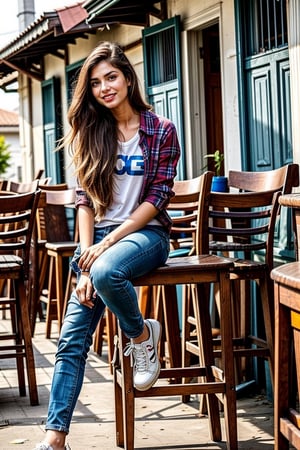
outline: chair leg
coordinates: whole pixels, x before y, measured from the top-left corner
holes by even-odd
[[[119,356],[120,348],[118,345],[115,349],[115,352],[117,352],[113,367],[114,390],[115,410],[115,416],[116,438],[116,445],[119,447],[124,447],[124,436],[123,415],[123,410],[122,389],[120,385],[117,381],[118,374],[118,370],[120,366],[120,358]]]
[[[169,363],[170,367],[181,367],[182,356],[181,355],[181,348],[180,327],[178,314],[177,297],[176,285],[167,285],[161,287],[162,289],[163,311],[166,337],[166,341],[168,346],[168,353]]]
[[[191,353],[187,350],[186,346],[186,342],[190,341],[191,337],[192,327],[188,317],[192,314],[192,310],[191,285],[183,285],[182,308],[182,350],[181,348],[182,356],[182,367],[189,367],[191,363]],[[188,403],[190,399],[190,395],[185,395],[181,397],[183,403]],[[192,380],[190,379],[184,378],[183,382],[186,384]]]
[[[209,308],[209,285],[192,285],[192,296],[194,312],[196,319],[196,330],[199,341],[202,342],[201,350],[199,350],[199,359],[201,366],[203,364],[207,367],[214,365],[214,358],[212,348],[212,331]],[[218,399],[214,394],[207,394],[206,396],[209,418],[211,439],[214,441],[220,441],[222,437],[220,419]],[[206,381],[214,381],[213,375],[208,370],[206,377]]]
[[[15,336],[15,344],[22,346],[23,344],[23,319],[21,313],[20,303],[16,300],[16,304],[11,306],[10,310],[11,314],[11,321],[12,331]],[[25,376],[24,359],[24,354],[23,350],[16,350],[16,354],[17,354],[16,358],[17,372],[19,391],[19,396],[26,396]],[[16,296],[17,294],[12,293],[10,294]]]
[[[62,282],[63,266],[63,258],[62,256],[58,254],[55,258],[55,272],[56,288],[57,310],[58,327],[60,332],[61,328],[63,319],[64,303],[64,295]]]
[[[222,367],[225,367],[225,361],[226,363],[226,381],[225,385],[224,406],[225,425],[228,449],[237,449],[237,423],[236,400],[235,382],[234,365],[234,361],[232,349],[232,318],[231,305],[223,302],[222,308],[222,312],[220,315],[221,329],[223,332],[221,341],[222,361]],[[230,298],[230,284],[223,283],[219,283],[222,285],[223,292],[221,292],[221,298]],[[227,277],[224,273],[220,277]]]
[[[117,333],[117,322],[116,317],[107,307],[106,316],[106,324],[107,332],[108,352],[108,358],[110,365],[112,361],[114,353],[114,337]],[[112,371],[112,366],[111,369]]]
[[[31,330],[27,300],[25,288],[23,281],[16,280],[16,285],[17,305],[19,302],[22,324],[22,329],[25,348],[25,356],[27,372],[29,391],[30,402],[32,406],[38,405],[39,404],[37,387],[36,378],[34,356],[32,343]]]
[[[54,258],[51,256],[49,259],[49,277],[48,281],[47,298],[46,320],[46,338],[49,339],[51,338],[51,330],[52,320],[54,316],[53,311],[54,307],[56,312],[57,305],[56,305],[54,300],[52,298],[54,294],[53,293],[55,289],[53,288],[55,272],[54,265]]]
[[[266,340],[270,355],[269,354],[269,358],[270,374],[273,387],[274,385],[274,318],[274,288],[272,280],[267,276],[260,280],[260,285],[261,299],[263,311]]]
[[[97,326],[94,337],[93,350],[100,356],[102,356],[102,348],[104,339],[103,336],[106,324],[106,320],[105,313],[100,319],[100,320]]]
[[[122,373],[127,375],[123,377],[122,392],[122,399],[123,421],[124,445],[124,450],[134,450],[134,436],[135,416],[134,412],[135,408],[135,402],[133,380],[133,372],[132,368],[130,364],[130,358],[124,356],[123,352],[120,350],[119,354]],[[119,331],[119,339],[122,343],[121,349],[125,347],[125,338],[120,328]]]
[[[40,271],[38,283],[38,294],[36,297],[36,302],[32,305],[31,320],[32,336],[34,336],[37,315],[39,315],[40,322],[44,320],[41,303],[40,298],[42,294],[42,292],[44,288],[47,273],[48,269],[49,258],[46,252],[45,251],[41,251],[39,265],[40,263]]]

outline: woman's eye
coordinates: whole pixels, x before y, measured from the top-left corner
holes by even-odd
[[[91,82],[91,87],[93,88],[98,86],[99,84],[99,82],[98,81],[95,81]]]

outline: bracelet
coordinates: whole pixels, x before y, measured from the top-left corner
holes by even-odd
[[[88,273],[88,275],[90,271],[88,270],[83,270],[82,269],[81,274],[84,273]]]

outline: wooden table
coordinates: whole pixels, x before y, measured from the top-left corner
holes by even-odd
[[[297,261],[280,266],[272,270],[271,277],[275,283],[274,287],[275,291],[275,365],[274,400],[275,404],[274,417],[274,424],[275,450],[288,450],[291,443],[295,448],[300,449],[300,412],[296,410],[296,406],[297,392],[300,393],[300,256],[299,252],[300,212],[300,194],[288,194],[280,197],[279,201],[280,205],[292,208],[292,214],[295,237],[296,257]]]

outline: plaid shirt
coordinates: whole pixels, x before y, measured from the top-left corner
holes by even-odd
[[[156,218],[164,227],[170,231],[172,222],[166,211],[170,199],[174,194],[172,189],[175,176],[176,176],[176,168],[180,155],[180,148],[176,130],[174,125],[170,120],[159,117],[153,112],[146,110],[140,113],[140,137],[139,144],[142,150],[144,161],[144,178],[139,200],[141,203],[146,201],[154,205],[159,210]],[[76,206],[83,205],[90,206],[91,204],[85,192],[78,186],[77,191]]]

